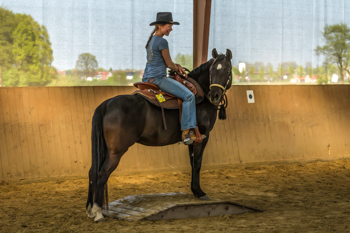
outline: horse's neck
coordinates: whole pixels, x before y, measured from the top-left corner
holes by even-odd
[[[209,72],[208,74],[204,73],[205,74],[200,75],[197,81],[202,88],[205,94],[206,95],[209,91],[209,87],[210,83],[209,78]]]
[[[210,71],[209,70],[213,60],[209,60],[209,61],[201,65],[195,69],[190,73],[192,78],[196,80],[199,84],[203,90],[206,95],[209,91],[209,84],[210,86],[209,75]]]

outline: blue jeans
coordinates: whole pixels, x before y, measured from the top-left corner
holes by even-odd
[[[184,130],[192,128],[196,128],[196,108],[195,97],[192,92],[183,85],[177,81],[171,78],[164,76],[158,76],[160,77],[148,78],[143,78],[142,82],[148,82],[152,81],[152,83],[158,86],[160,90],[167,92],[183,100],[182,106],[181,125],[181,130]]]

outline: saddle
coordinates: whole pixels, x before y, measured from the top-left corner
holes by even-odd
[[[141,96],[154,105],[166,109],[181,109],[182,104],[182,100],[173,95],[170,94],[159,89],[155,84],[148,82],[138,82],[133,84],[139,90],[134,91],[132,94]],[[179,74],[168,76],[179,82],[189,89],[195,96],[196,104],[198,104],[203,101],[204,97],[204,93],[202,89],[198,83],[193,79],[189,77],[186,79],[182,78]],[[157,95],[161,94],[165,98],[157,99]]]

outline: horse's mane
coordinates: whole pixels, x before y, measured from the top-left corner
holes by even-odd
[[[189,74],[189,76],[197,80],[202,73],[203,75],[203,72],[207,72],[209,75],[209,69],[213,62],[214,62],[214,58],[213,58],[208,61],[202,64],[198,67],[192,70]],[[220,54],[217,60],[220,60],[226,56],[222,54]]]
[[[213,61],[213,59],[211,59],[205,63],[202,64],[196,68],[192,70],[189,74],[189,76],[195,79],[198,79],[201,74],[207,70],[209,70],[210,67]]]

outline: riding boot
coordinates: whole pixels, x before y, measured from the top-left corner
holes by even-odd
[[[197,139],[195,132],[195,130],[193,129],[187,129],[182,131],[182,139],[185,145],[190,145],[194,143]]]

